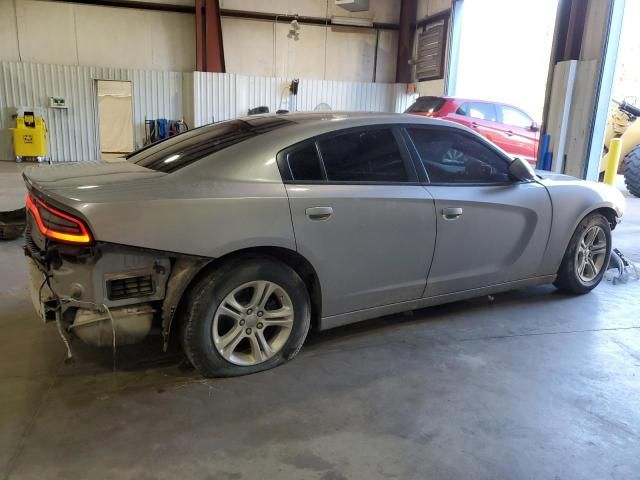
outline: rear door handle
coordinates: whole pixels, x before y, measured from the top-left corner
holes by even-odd
[[[508,136],[513,136],[513,131],[509,130],[506,132]]]
[[[471,126],[472,128],[476,128],[478,127],[478,123],[476,122],[471,122]]]
[[[454,220],[460,217],[463,213],[463,209],[460,207],[450,207],[446,208],[443,208],[442,213],[443,218],[446,220]]]
[[[306,215],[312,220],[326,220],[332,215],[333,211],[332,207],[323,207],[317,206],[319,207],[310,207],[305,210]]]

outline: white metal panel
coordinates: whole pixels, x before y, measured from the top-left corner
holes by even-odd
[[[553,153],[553,157],[551,170],[560,173],[564,173],[565,147],[569,128],[570,115],[572,103],[576,72],[578,60],[570,60],[557,63],[554,67],[551,91],[551,98],[563,99],[563,101],[550,103],[546,128],[547,132],[554,132],[550,141],[549,150]]]
[[[137,146],[142,146],[144,139],[144,120],[156,118],[182,119],[182,73],[79,66],[2,62],[0,66],[0,159],[12,159],[10,128],[14,123],[11,117],[11,109],[21,106],[40,107],[43,111],[48,130],[49,155],[52,161],[73,161],[99,158],[98,130],[95,83],[95,79],[133,81],[134,138]],[[47,109],[49,96],[66,98],[68,109]]]
[[[580,178],[584,178],[585,170],[585,161],[588,154],[594,109],[598,88],[599,73],[597,60],[590,60],[586,61],[578,61],[576,65],[574,86],[564,151],[564,162],[563,173]]]
[[[70,161],[98,159],[100,155],[95,85],[95,79],[131,81],[133,94],[134,136],[136,147],[144,145],[144,120],[158,118],[179,119],[186,115],[193,118],[193,126],[240,117],[247,114],[248,109],[260,106],[268,106],[271,113],[283,108],[293,111],[311,111],[324,102],[334,111],[362,111],[403,112],[414,98],[405,94],[406,84],[396,84],[330,81],[301,79],[296,97],[290,96],[288,88],[291,79],[247,76],[224,73],[182,73],[97,67],[69,66],[5,62],[0,64],[0,159],[12,159],[9,127],[13,125],[9,109],[20,106],[42,107],[49,131],[49,154],[52,161]],[[47,108],[49,96],[64,97],[69,108],[65,110]]]
[[[261,106],[268,106],[271,113],[281,109],[287,109],[291,108],[287,102],[289,79],[279,78],[247,76],[225,73],[216,73],[194,72],[194,117],[196,126],[239,117],[247,114],[249,109]]]
[[[194,117],[196,126],[246,115],[248,109],[266,105],[272,113],[282,108],[292,111],[312,111],[322,104],[326,104],[334,111],[361,111],[402,112],[413,102],[414,96],[405,94],[406,84],[393,84],[300,79],[297,96],[291,96],[288,89],[291,79],[247,76],[228,74],[194,72]]]
[[[126,72],[133,84],[133,88],[135,141],[138,147],[143,145],[145,137],[145,120],[162,118],[172,120],[183,119],[183,76],[181,72],[133,70]]]
[[[313,110],[323,103],[327,104],[334,111],[366,111],[389,112],[401,112],[405,110],[407,104],[411,102],[412,97],[405,94],[406,84],[369,83],[363,82],[347,82],[320,80],[300,80],[298,110]]]

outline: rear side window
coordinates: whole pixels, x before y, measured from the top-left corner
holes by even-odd
[[[503,105],[499,106],[501,113],[502,123],[507,125],[519,127],[525,129],[530,128],[533,122],[534,121],[523,112],[515,108]]]
[[[482,120],[486,120],[496,122],[497,120],[497,114],[496,110],[495,105],[490,103],[477,102],[475,103],[469,103],[469,108],[467,112],[468,116],[478,119]]]
[[[286,155],[286,162],[290,172],[292,181],[316,181],[323,180],[323,174],[316,147],[314,142],[308,142],[290,151]]]
[[[446,101],[440,97],[426,96],[417,99],[404,113],[419,112],[427,112],[434,113],[440,110]]]
[[[406,167],[392,130],[387,128],[368,130],[359,130],[352,132],[321,139],[318,142],[328,181],[383,182],[408,182],[408,177]]]
[[[484,144],[465,133],[453,130],[416,128],[411,128],[407,130],[414,144],[431,182],[436,183],[474,184],[483,183],[506,183],[511,181],[508,169],[508,162]]]
[[[169,173],[178,170],[207,156],[266,132],[289,125],[291,121],[278,117],[257,117],[249,120],[233,120],[204,126],[156,143],[137,151],[127,157],[128,161],[153,170]]]

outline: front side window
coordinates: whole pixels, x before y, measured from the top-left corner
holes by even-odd
[[[530,128],[534,121],[527,115],[523,112],[515,108],[507,106],[500,106],[502,117],[502,123],[508,125],[515,126],[521,128],[526,129]]]
[[[328,181],[363,182],[408,182],[408,176],[404,161],[391,128],[381,128],[368,130],[359,130],[348,133],[322,138],[318,142]]]
[[[477,102],[475,103],[469,103],[468,115],[473,118],[490,121],[497,122],[497,115],[495,105],[490,103]]]
[[[449,183],[460,184],[505,183],[511,181],[508,169],[508,162],[488,147],[468,134],[452,130],[415,128],[409,128],[408,131],[428,175],[430,183]]]

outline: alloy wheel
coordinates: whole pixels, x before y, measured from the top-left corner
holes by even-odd
[[[603,229],[599,225],[594,225],[585,231],[581,238],[576,254],[576,263],[577,274],[580,280],[584,283],[589,283],[596,279],[604,266],[607,253],[607,237]]]
[[[226,295],[217,308],[212,325],[214,345],[223,358],[236,365],[246,366],[255,365],[266,361],[275,355],[283,348],[292,330],[294,319],[294,311],[292,302],[286,291],[276,283],[263,280],[258,280],[242,284]]]

